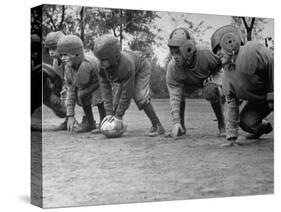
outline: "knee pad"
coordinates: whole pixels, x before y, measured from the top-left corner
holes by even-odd
[[[206,84],[203,88],[203,97],[207,100],[211,102],[218,102],[220,99],[222,95],[221,94],[219,85],[218,85],[215,83],[210,82]]]

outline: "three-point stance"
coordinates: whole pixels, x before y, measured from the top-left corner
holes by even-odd
[[[170,35],[168,42],[168,44],[172,58],[168,65],[166,77],[166,81],[170,98],[171,112],[174,125],[172,131],[173,137],[184,135],[186,132],[184,115],[185,111],[185,93],[191,93],[200,88],[203,88],[203,96],[210,102],[218,121],[219,135],[225,135],[225,127],[223,109],[223,96],[221,90],[221,63],[218,57],[210,50],[206,47],[200,46],[196,46],[195,43],[187,29],[183,28],[176,28]]]
[[[98,38],[95,43],[94,50],[95,55],[100,59],[100,71],[99,73],[102,92],[106,113],[106,115],[113,116],[112,117],[116,124],[116,129],[121,129],[123,126],[123,117],[130,104],[131,98],[133,98],[139,109],[144,111],[150,120],[152,125],[148,135],[151,136],[156,136],[164,133],[164,129],[161,124],[150,101],[150,91],[149,84],[151,73],[151,64],[137,52],[129,51],[121,51],[120,41],[112,35],[107,34]],[[119,85],[117,96],[113,97],[112,90],[112,83],[118,83]]]

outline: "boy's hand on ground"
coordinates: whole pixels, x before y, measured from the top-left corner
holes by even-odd
[[[67,122],[67,129],[68,131],[73,132],[74,130],[75,118],[73,117],[68,117]]]
[[[172,132],[172,137],[175,138],[179,136],[184,134],[185,132],[185,131],[180,123],[176,123],[173,127]]]

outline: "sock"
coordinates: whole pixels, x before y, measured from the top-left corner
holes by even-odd
[[[100,124],[106,115],[105,108],[104,109],[104,105],[105,104],[101,103],[97,105],[99,113],[100,119]]]
[[[183,128],[185,129],[185,100],[181,102],[180,105],[180,121]]]
[[[219,127],[222,127],[224,124],[224,118],[223,105],[221,101],[217,101],[219,102],[214,102],[212,103],[211,101],[211,105],[218,121]]]
[[[91,123],[94,123],[94,119],[92,109],[92,105],[85,105],[87,106],[82,106],[83,109],[87,120]]]
[[[159,119],[155,112],[155,111],[151,103],[147,103],[149,104],[144,105],[143,109],[145,113],[148,117],[150,120],[153,126],[156,126],[157,124],[161,124]]]

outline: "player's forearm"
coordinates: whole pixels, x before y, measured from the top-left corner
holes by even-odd
[[[73,86],[68,85],[67,87],[66,104],[66,115],[69,116],[73,116],[75,115],[75,111],[76,95],[76,88]]]
[[[233,138],[237,138],[238,136],[239,120],[239,100],[236,98],[231,96],[227,96],[226,98],[227,104],[227,139]]]
[[[90,85],[86,88],[85,87],[87,94],[88,94],[93,92],[97,90],[100,86],[99,78],[98,77],[97,70],[93,70],[92,73],[91,81]]]
[[[173,123],[180,123],[180,105],[182,100],[183,94],[182,87],[178,86],[180,87],[173,86],[169,84],[168,85],[169,96],[170,98],[171,112]]]
[[[112,87],[109,81],[108,80],[101,77],[101,81],[100,83],[102,94],[103,99],[104,103],[104,107],[106,112],[106,115],[113,115],[113,100],[112,91]]]
[[[131,99],[133,94],[134,88],[134,81],[133,77],[131,77],[120,85],[122,90],[121,91],[120,98],[115,114],[116,117],[121,118],[122,118],[125,113],[125,112],[129,107]]]

